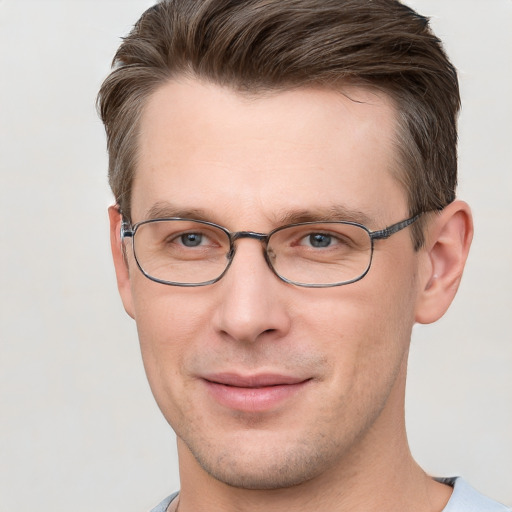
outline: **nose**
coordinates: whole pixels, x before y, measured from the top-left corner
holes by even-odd
[[[290,327],[290,318],[284,295],[290,292],[289,286],[280,280],[271,270],[268,266],[263,255],[261,241],[254,239],[242,239],[237,241],[237,249],[231,265],[224,277],[213,286],[218,287],[218,302],[214,317],[214,323],[216,330],[224,336],[240,342],[250,343],[266,338],[278,339],[286,334]]]

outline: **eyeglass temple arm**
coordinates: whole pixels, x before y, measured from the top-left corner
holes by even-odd
[[[395,233],[403,229],[417,221],[421,215],[421,213],[412,217],[400,222],[396,223],[381,230],[371,232],[370,235],[372,239],[384,239],[388,238]]]
[[[123,221],[121,224],[120,232],[121,240],[122,240],[127,237],[133,237],[134,233],[134,232],[131,228],[131,223],[127,221]]]

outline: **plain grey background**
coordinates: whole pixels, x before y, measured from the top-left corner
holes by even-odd
[[[107,163],[103,128],[94,111],[95,96],[121,38],[151,2],[147,0],[0,0],[0,512],[38,510],[42,512],[145,511],[178,486],[174,436],[153,401],[141,365],[135,326],[125,314],[118,298],[110,255],[106,209],[112,201],[106,178]],[[462,475],[483,492],[512,506],[512,337],[509,330],[512,313],[512,65],[512,2],[508,0],[409,0],[409,4],[431,18],[433,26],[459,70],[464,104],[460,122],[460,196],[474,207],[476,238],[459,294],[448,314],[436,325],[415,327],[406,406],[411,449],[425,469],[435,475]]]

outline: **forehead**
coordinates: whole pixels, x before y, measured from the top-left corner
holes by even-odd
[[[406,203],[403,191],[393,175],[398,164],[393,143],[395,128],[395,112],[391,101],[381,92],[348,85],[341,92],[317,88],[306,88],[253,96],[242,95],[228,88],[188,79],[167,82],[148,99],[141,119],[137,166],[132,195],[132,217],[140,221],[155,204],[168,202],[180,209],[195,209],[240,219],[255,217],[258,212],[270,219],[297,210],[343,208],[349,211],[358,211],[370,218],[385,217],[390,206],[396,207],[402,215]],[[228,222],[220,218],[211,218],[222,223]]]

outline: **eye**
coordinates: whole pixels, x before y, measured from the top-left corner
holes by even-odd
[[[323,248],[328,247],[332,244],[333,240],[331,235],[323,233],[313,233],[308,235],[304,241],[305,245],[309,245],[316,248]]]
[[[163,241],[166,248],[173,248],[173,250],[200,249],[204,251],[207,250],[211,251],[212,250],[221,247],[226,247],[229,243],[224,234],[213,229],[212,228],[198,229],[194,226],[189,230],[179,229],[178,231],[168,232]]]
[[[203,234],[195,232],[189,232],[191,233],[186,233],[179,236],[179,241],[186,247],[197,247],[203,244]]]
[[[341,235],[323,232],[311,232],[301,237],[298,244],[300,246],[309,247],[317,249],[329,248],[333,247],[347,244],[347,240]]]

